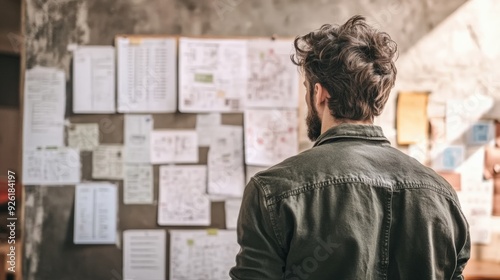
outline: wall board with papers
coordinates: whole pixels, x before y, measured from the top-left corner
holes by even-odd
[[[202,273],[209,266],[220,274],[232,265],[225,259],[213,265],[205,262],[217,247],[211,245],[220,242],[227,260],[237,253],[235,224],[245,184],[253,174],[298,152],[299,73],[288,57],[292,49],[292,39],[273,40],[259,37],[229,38],[117,35],[112,46],[75,46],[72,68],[68,75],[56,67],[43,67],[26,70],[26,78],[25,101],[24,159],[25,189],[25,265],[23,270],[28,279],[68,279],[74,275],[85,275],[86,279],[134,279],[140,275],[152,279],[169,279],[170,264],[186,263],[185,254],[169,255],[180,250],[197,250],[199,265],[195,268],[180,265],[175,275],[183,275],[193,268]],[[136,250],[154,250],[155,261],[133,257]],[[150,262],[154,267],[147,269],[132,265],[138,262]],[[176,237],[182,242],[172,244],[171,230],[178,230]],[[36,98],[42,93],[51,98]],[[229,238],[235,242],[226,244]]]

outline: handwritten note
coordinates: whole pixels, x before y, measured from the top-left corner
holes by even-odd
[[[176,38],[163,38],[157,37],[153,38],[141,37],[119,37],[116,39],[118,66],[118,112],[175,112],[177,103],[176,98],[177,72],[176,70],[177,62]]]
[[[237,228],[237,224],[239,213],[241,207],[242,201],[241,199],[229,199],[225,201],[225,214],[226,228],[229,229],[235,229]]]
[[[64,146],[64,120],[66,96],[65,85],[66,83],[64,71],[58,69],[43,67],[36,67],[26,71],[25,80],[23,132],[23,148],[27,148]]]
[[[239,126],[222,126],[213,130],[214,136],[208,154],[208,193],[212,195],[219,195],[235,197],[242,197],[245,184],[245,175],[243,153],[243,129]]]
[[[33,148],[24,150],[23,155],[23,183],[26,185],[69,185],[79,183],[81,179],[81,166],[79,150],[65,147],[60,147],[56,148]]]
[[[198,162],[198,144],[196,131],[192,130],[156,130],[151,132],[151,161],[153,164],[174,163],[194,163]]]
[[[119,180],[123,179],[123,146],[114,144],[109,144],[105,145],[101,145],[96,148],[93,153],[92,170],[92,178],[97,179],[112,179]]]
[[[123,194],[124,204],[152,204],[154,196],[153,189],[153,169],[151,165],[147,164],[133,164],[127,163],[124,167],[124,189]]]
[[[89,123],[87,124],[72,124],[67,128],[68,138],[68,146],[72,148],[78,149],[82,151],[93,151],[99,144],[99,129],[98,124],[94,123]]]
[[[206,189],[206,166],[196,165],[185,165],[181,166],[160,166],[159,200],[158,213],[158,225],[210,225],[210,201],[208,197],[205,193]]]
[[[170,280],[187,280],[196,279],[213,280],[228,279],[228,272],[235,264],[235,256],[239,251],[239,247],[236,237],[236,231],[222,230],[170,230],[171,237],[170,256]]]
[[[196,131],[198,135],[198,145],[201,146],[209,147],[214,136],[216,134],[214,130],[221,125],[221,113],[211,113],[209,114],[197,114],[196,125]]]
[[[290,62],[290,55],[293,48],[293,42],[289,40],[276,40],[274,41],[262,39],[248,41],[248,74],[247,91],[245,104],[246,108],[298,108],[299,82],[299,76],[296,66]]]
[[[115,113],[115,51],[113,46],[79,46],[73,53],[73,113]]]
[[[180,100],[178,109],[182,112],[240,112],[243,108],[243,104],[246,88],[247,66],[247,48],[246,41],[242,40],[233,40],[225,39],[221,40],[207,39],[180,38],[179,43],[179,96]]]
[[[74,244],[114,244],[116,240],[117,214],[117,186],[110,183],[104,182],[85,183],[77,185],[75,189]]]
[[[244,118],[245,132],[245,154],[246,164],[251,165],[266,166],[270,166],[278,163],[285,159],[298,153],[298,123],[297,110],[255,110],[245,110]]]
[[[123,242],[124,246],[123,251],[123,278],[129,280],[165,280],[166,244],[166,232],[163,230],[125,230],[123,233]]]
[[[150,135],[153,128],[153,117],[150,115],[130,115],[126,114],[124,122],[124,154],[125,162],[130,163],[148,163],[151,161],[150,156]]]
[[[493,208],[493,181],[490,180],[479,183],[467,184],[462,185],[462,191],[458,193],[462,210],[468,221],[470,227],[471,239],[471,243],[488,244],[491,239],[491,229],[490,225]]]

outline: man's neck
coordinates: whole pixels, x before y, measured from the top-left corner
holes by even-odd
[[[324,117],[322,121],[321,134],[322,134],[326,131],[341,124],[350,124],[369,125],[373,125],[373,121],[369,120],[347,120],[345,119],[339,120],[333,117]]]

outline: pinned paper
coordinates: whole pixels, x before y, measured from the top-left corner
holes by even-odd
[[[198,144],[196,131],[192,130],[156,130],[151,132],[151,142],[150,147],[151,151],[151,161],[153,164],[174,163],[194,163],[198,162]]]
[[[165,263],[166,261],[166,234],[165,230],[125,230],[123,233],[123,242],[124,246],[123,251],[123,275],[124,279],[138,280],[142,279],[155,280],[162,280],[166,279]]]
[[[78,149],[81,151],[93,151],[99,144],[99,129],[98,124],[94,123],[88,124],[72,124],[67,128],[68,138],[68,146],[72,148]]]
[[[150,152],[150,146],[151,142],[150,135],[153,128],[153,119],[152,115],[132,115],[126,114],[124,122],[124,158],[127,163],[151,163]]]
[[[25,149],[23,152],[23,184],[28,185],[72,185],[80,182],[81,178],[81,169],[80,154],[79,150],[65,147],[51,147],[47,148]]]
[[[114,144],[115,145],[109,144],[105,145],[101,145],[96,148],[93,153],[92,168],[92,178],[97,179],[112,179],[119,180],[123,179],[123,146]]]
[[[114,244],[116,241],[117,215],[117,186],[110,183],[104,182],[94,182],[92,183],[86,183],[77,185],[75,189],[75,204],[74,241],[75,244]]]
[[[235,229],[237,228],[237,224],[239,212],[241,207],[242,201],[241,199],[229,199],[225,201],[225,214],[226,228],[229,229]]]
[[[429,128],[428,123],[427,112],[428,92],[402,92],[398,94],[397,109],[397,141],[399,145],[405,145],[417,143],[427,140]]]
[[[153,189],[153,169],[152,165],[146,164],[133,164],[127,163],[124,167],[124,187],[123,194],[124,204],[152,204],[154,196]]]

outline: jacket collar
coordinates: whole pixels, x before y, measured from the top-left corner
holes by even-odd
[[[381,141],[386,142],[390,144],[388,140],[383,134],[382,127],[373,125],[349,124],[341,124],[336,126],[329,129],[319,136],[315,143],[313,147],[317,146],[333,141],[337,139],[344,139],[348,138],[355,139],[362,139],[374,141]]]

